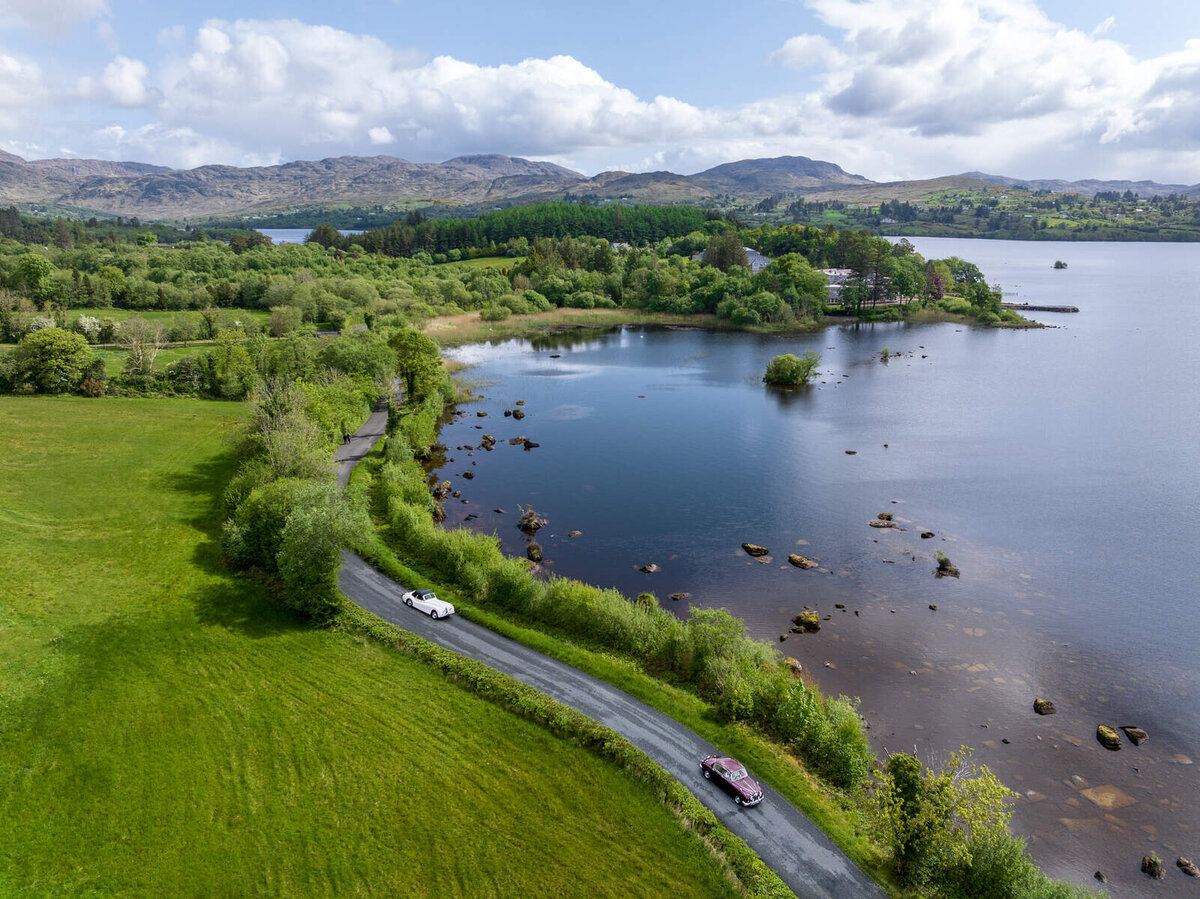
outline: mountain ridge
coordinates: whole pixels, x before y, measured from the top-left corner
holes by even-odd
[[[688,176],[667,171],[636,173],[609,171],[590,177],[557,164],[498,154],[465,154],[437,163],[419,163],[392,156],[343,156],[248,167],[215,164],[180,170],[140,162],[87,159],[43,159],[30,161],[0,150],[0,203],[53,206],[91,213],[140,217],[147,220],[181,220],[268,214],[303,206],[421,204],[446,203],[466,206],[574,199],[628,201],[654,204],[724,202],[730,198],[759,200],[773,195],[876,203],[883,199],[914,199],[937,190],[991,188],[996,185],[1088,194],[1109,190],[1200,196],[1200,185],[1165,185],[1150,181],[1075,181],[1020,179],[977,172],[914,181],[880,182],[847,172],[835,163],[795,155],[730,161]]]

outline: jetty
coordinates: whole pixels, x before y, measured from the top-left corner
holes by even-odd
[[[1069,313],[1079,313],[1078,307],[1067,305],[1033,305],[1026,303],[1001,303],[1002,308],[1018,311],[1031,311]]]

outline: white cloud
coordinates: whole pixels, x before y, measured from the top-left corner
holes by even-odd
[[[108,6],[105,0],[0,0],[0,26],[28,26],[50,31],[61,30],[77,23],[90,20],[107,13]]]
[[[769,61],[778,62],[788,67],[798,69],[812,68],[831,69],[845,65],[846,59],[832,44],[828,39],[819,35],[803,34],[791,38],[781,47],[768,56]]]
[[[395,139],[387,127],[380,126],[368,129],[368,136],[372,145],[387,145],[395,142]]]
[[[17,132],[28,116],[36,114],[47,97],[48,91],[44,76],[40,68],[34,63],[23,60],[0,51],[0,126],[11,133]]]

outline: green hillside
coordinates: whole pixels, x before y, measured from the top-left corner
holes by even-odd
[[[203,401],[2,398],[0,407],[0,680],[0,896],[286,895],[507,896],[721,896],[732,892],[718,864],[645,789],[620,770],[459,688],[418,661],[345,634],[312,628],[284,610],[258,584],[232,577],[220,567],[218,497],[232,470],[226,435],[241,407]]]

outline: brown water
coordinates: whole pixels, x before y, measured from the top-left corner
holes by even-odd
[[[725,606],[745,620],[752,635],[774,642],[805,604],[830,616],[816,636],[790,636],[780,649],[800,659],[826,692],[860,696],[877,750],[915,751],[928,762],[965,743],[1018,793],[1014,823],[1048,873],[1091,884],[1094,870],[1105,871],[1112,896],[1192,894],[1200,885],[1174,870],[1176,855],[1200,858],[1197,769],[1200,758],[1200,683],[1191,567],[1200,547],[1191,521],[1200,503],[1200,297],[1192,245],[1064,244],[929,240],[918,244],[927,257],[958,255],[973,260],[1015,300],[1079,306],[1080,314],[1037,314],[1054,329],[1014,332],[941,325],[846,326],[796,338],[630,329],[549,343],[467,347],[457,352],[488,397],[441,434],[448,445],[477,444],[481,425],[501,441],[493,453],[456,451],[439,473],[464,491],[448,522],[499,533],[507,550],[523,554],[524,539],[514,525],[516,503],[532,503],[551,523],[537,535],[553,571],[634,593],[649,588],[683,615],[688,604]],[[823,355],[821,383],[797,394],[771,391],[759,379],[772,355],[813,349]],[[1093,737],[1097,723],[1143,726],[1151,741],[1109,753]],[[1137,871],[1141,856],[1152,849],[1170,864],[1166,882],[1152,884]],[[774,561],[762,565],[741,552],[743,540],[769,546]],[[962,570],[959,579],[933,577],[939,549]],[[785,563],[789,551],[817,557],[821,568],[803,572]],[[878,530],[866,523],[886,510],[907,530]],[[1042,718],[1031,710],[1039,695],[1054,700],[1059,714]],[[542,444],[528,453],[503,441],[520,433]],[[526,400],[524,421],[502,417],[520,399]],[[664,598],[675,591],[693,595],[679,604]],[[877,354],[886,345],[894,355],[883,365]]]

